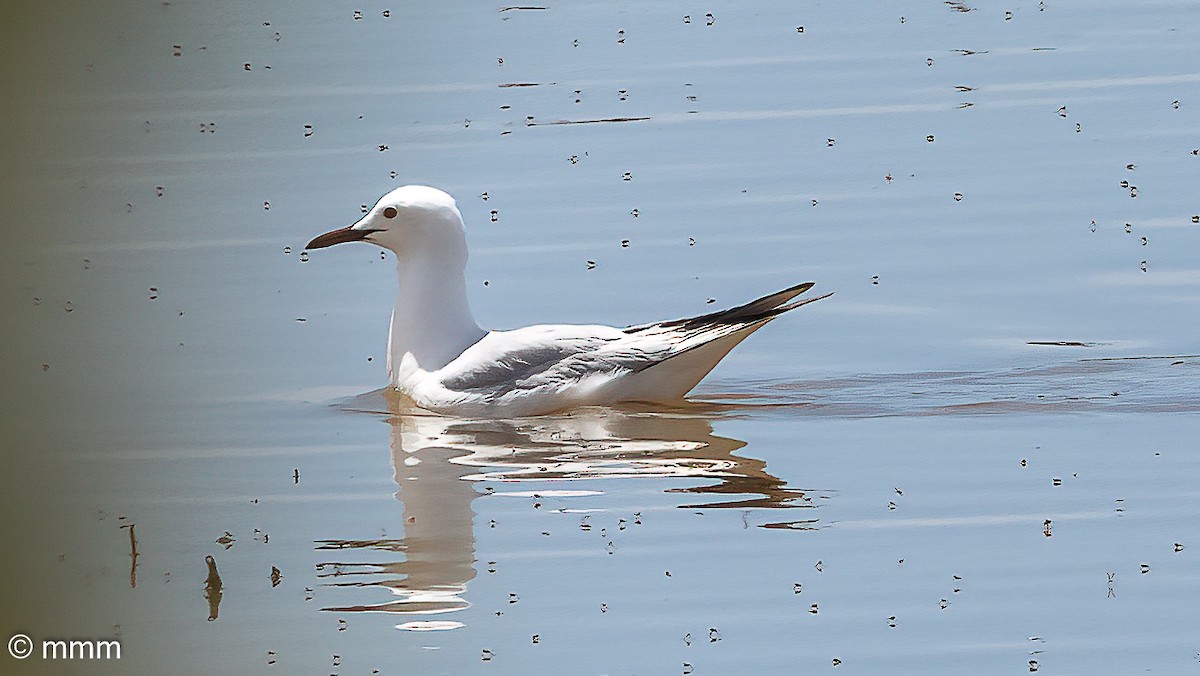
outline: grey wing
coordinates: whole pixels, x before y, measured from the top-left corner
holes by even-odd
[[[483,396],[488,399],[545,388],[551,390],[565,388],[589,378],[612,379],[669,362],[679,355],[712,353],[712,363],[701,367],[702,376],[737,342],[778,315],[829,295],[798,301],[791,300],[812,287],[813,283],[804,283],[737,307],[696,317],[652,323],[624,329],[596,326],[550,325],[488,334],[447,367],[440,377],[441,384],[449,390]],[[709,344],[721,349],[701,350]]]
[[[449,389],[462,392],[470,392],[482,394],[492,394],[512,389],[515,384],[544,373],[563,360],[566,351],[560,346],[545,344],[538,344],[512,351],[501,355],[493,362],[480,364],[476,367],[443,378],[442,384]]]
[[[591,374],[609,373],[626,368],[621,350],[611,349],[613,343],[625,341],[627,337],[619,329],[564,325],[531,327],[521,330],[491,333],[456,360],[441,377],[441,384],[450,390],[492,397],[506,393],[577,381]]]

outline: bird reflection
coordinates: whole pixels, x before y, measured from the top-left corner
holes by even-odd
[[[712,434],[711,410],[701,407],[664,410],[579,409],[570,415],[506,420],[465,420],[427,414],[386,393],[386,412],[391,429],[391,454],[398,499],[403,505],[403,538],[319,540],[316,550],[339,553],[338,559],[317,565],[318,576],[327,587],[389,590],[391,596],[381,601],[323,608],[339,612],[383,612],[401,614],[437,614],[463,610],[471,604],[461,596],[476,575],[473,501],[495,495],[491,489],[476,490],[475,482],[512,483],[581,480],[686,479],[688,484],[666,490],[697,497],[678,506],[688,509],[814,507],[811,497],[767,472],[764,461],[734,454],[745,442]],[[351,401],[346,408],[383,414],[380,392]],[[712,481],[696,486],[696,479]]]

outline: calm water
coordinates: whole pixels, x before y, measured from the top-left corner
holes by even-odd
[[[4,673],[812,673],[1184,673],[1197,669],[1200,434],[1200,137],[1200,9],[1193,2],[1015,1],[1006,6],[902,2],[724,5],[582,3],[533,9],[433,4],[54,3],[1,10],[0,283],[4,547],[2,637],[121,639],[120,663],[18,661],[0,653]],[[383,192],[400,183],[431,183],[458,196],[471,239],[470,296],[481,324],[499,329],[540,322],[632,323],[704,312],[810,279],[837,295],[779,320],[739,347],[681,410],[593,410],[522,420],[465,421],[405,411],[380,391],[394,265],[367,245],[300,254],[310,236],[350,223]]]

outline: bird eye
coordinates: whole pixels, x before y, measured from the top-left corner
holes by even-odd
[[[394,207],[389,206],[383,210],[383,214],[386,218],[391,219],[396,217],[399,211]]]

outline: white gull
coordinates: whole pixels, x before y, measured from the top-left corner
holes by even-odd
[[[536,415],[580,406],[638,402],[678,402],[737,344],[780,314],[833,294],[797,301],[792,300],[814,286],[810,281],[763,297],[742,306],[695,317],[644,324],[623,329],[599,325],[539,325],[506,331],[483,331],[474,320],[467,301],[465,275],[468,253],[463,219],[452,196],[432,187],[409,185],[387,192],[356,224],[316,236],[305,248],[316,249],[359,240],[393,251],[398,261],[399,290],[391,321],[386,362],[390,384],[420,407],[444,414],[499,416]]]

